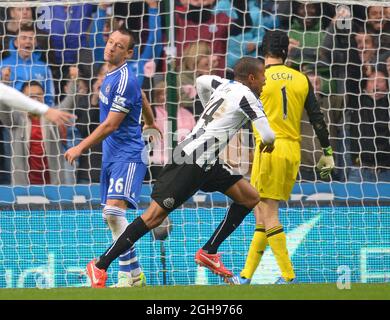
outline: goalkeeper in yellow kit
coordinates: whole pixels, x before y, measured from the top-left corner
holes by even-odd
[[[293,283],[297,281],[287,249],[286,237],[278,217],[279,201],[287,201],[293,188],[300,165],[300,128],[303,109],[307,112],[311,123],[319,140],[324,152],[317,165],[322,178],[328,178],[334,166],[334,161],[328,137],[329,135],[323,116],[308,78],[302,73],[284,65],[288,52],[289,39],[286,33],[279,31],[267,31],[263,41],[263,54],[265,58],[265,69],[266,82],[261,95],[261,100],[270,125],[276,136],[274,152],[270,153],[261,153],[262,146],[257,142],[261,141],[258,132],[254,130],[256,142],[256,147],[251,176],[251,183],[259,192],[261,200],[255,209],[256,227],[244,268],[239,275],[232,277],[228,281],[233,284],[249,284],[254,273],[268,244],[270,246],[281,271],[281,276],[276,283],[281,284]]]

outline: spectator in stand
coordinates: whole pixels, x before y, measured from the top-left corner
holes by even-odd
[[[360,59],[362,70],[363,79],[370,75],[372,68],[379,60],[377,56],[378,49],[376,46],[376,42],[371,34],[368,34],[361,30],[355,34],[356,48]]]
[[[277,19],[279,20],[280,28],[284,31],[288,32],[288,31],[290,27],[290,18],[292,14],[292,2],[289,0],[278,0],[276,4],[274,5],[276,14],[277,14]]]
[[[386,29],[387,28],[389,27],[390,19],[390,6],[386,6],[385,8],[384,6],[384,17],[386,25]]]
[[[359,134],[359,120],[362,100],[361,99],[362,92],[367,90],[367,82],[373,82],[368,80],[375,69],[379,61],[377,56],[378,48],[374,46],[376,45],[375,36],[365,33],[363,28],[360,25],[356,24],[353,29],[353,36],[352,47],[349,51],[352,53],[355,50],[358,57],[358,62],[357,66],[359,69],[360,77],[352,88],[347,88],[348,91],[354,92],[355,86],[357,86],[357,95],[351,93],[348,101],[345,127],[346,129],[346,156],[350,158],[347,163],[348,167],[356,165],[356,156],[354,154],[358,148],[356,145]]]
[[[366,33],[370,34],[374,36],[375,43],[375,47],[379,48],[378,54],[386,53],[390,48],[390,18],[388,13],[389,9],[382,6],[369,6],[367,9],[367,14],[366,27],[365,29]]]
[[[202,41],[193,43],[186,47],[183,53],[181,71],[179,74],[177,87],[180,88],[179,95],[179,104],[197,117],[203,112],[203,107],[198,99],[196,99],[197,94],[195,86],[196,78],[202,75],[209,75],[218,63],[218,59],[214,56],[211,55],[211,49],[209,43]]]
[[[168,130],[172,128],[169,124],[168,112],[166,108],[166,83],[162,81],[155,85],[153,92],[153,103],[152,107],[155,115],[156,124],[162,135],[162,139],[155,139],[153,143],[153,147],[151,151],[150,162],[150,171],[151,177],[154,181],[158,174],[168,159]],[[191,112],[179,105],[177,112],[177,143],[180,143],[184,139],[187,134],[191,132],[196,123],[194,117]]]
[[[105,63],[101,65],[98,71],[97,76],[94,82],[92,89],[93,89],[91,93],[91,98],[90,102],[92,106],[94,106],[98,107],[99,101],[99,93],[101,86],[101,85],[108,70],[107,63]]]
[[[134,47],[134,52],[130,62],[131,67],[133,71],[137,76],[141,88],[149,88],[150,85],[145,84],[145,79],[154,77],[156,67],[156,62],[154,61],[161,57],[163,49],[163,42],[161,18],[158,7],[158,2],[155,0],[145,0],[148,7],[148,20],[146,28],[147,30],[147,37],[144,43],[141,36],[141,42]]]
[[[100,123],[99,112],[99,92],[103,81],[107,72],[107,64],[103,63],[98,71],[97,76],[92,85],[92,91],[89,100],[85,101],[86,95],[76,95],[76,99],[75,104],[77,105],[76,114],[78,118],[77,124],[81,137],[84,138],[88,136],[97,128]],[[99,143],[92,147],[89,151],[81,156],[77,173],[77,182],[83,184],[98,183],[100,182],[100,178],[102,155],[102,145]]]
[[[322,67],[318,64],[319,58],[319,49],[322,43],[325,34],[322,30],[322,24],[320,10],[320,4],[316,3],[301,3],[295,2],[296,6],[289,34],[289,38],[293,41],[295,41],[297,45],[290,50],[289,57],[291,66],[299,70],[303,65],[307,65],[307,67],[312,69],[316,67],[320,73],[325,73],[326,69],[322,70],[318,67]]]
[[[66,144],[64,141],[63,146],[64,152],[81,142],[82,136],[88,128],[89,126],[93,125],[92,120],[89,116],[90,115],[89,92],[89,84],[86,80],[79,78],[79,69],[75,66],[71,66],[69,69],[69,74],[70,80],[64,85],[64,92],[66,96],[62,103],[66,101],[66,105],[69,109],[68,111],[77,116],[76,126],[63,128],[62,135],[66,137]],[[77,183],[91,183],[92,179],[80,182],[80,177],[85,173],[86,177],[89,177],[88,171],[90,170],[89,159],[89,155],[83,155],[78,159],[76,168]],[[65,168],[70,171],[74,171],[76,169],[67,162],[65,164]]]
[[[352,132],[354,140],[353,149],[355,153],[354,158],[354,165],[356,166],[351,169],[348,177],[350,181],[390,182],[390,130],[389,126],[390,120],[389,111],[390,113],[389,94],[389,76],[384,65],[380,64],[373,71],[369,76],[365,86],[365,91],[360,97],[360,107],[356,118],[351,119],[356,123],[356,129]]]
[[[31,7],[8,7],[5,13],[4,22],[0,26],[0,39],[1,41],[0,46],[0,50],[8,49],[13,46],[12,42],[17,34],[20,27],[25,24],[30,23],[34,20],[33,17],[33,11]]]
[[[88,47],[87,34],[92,20],[92,16],[98,6],[90,4],[81,4],[79,5],[58,5],[50,6],[51,22],[49,25],[43,24],[42,28],[49,28],[44,30],[49,33],[50,37],[51,49],[53,53],[53,75],[56,80],[55,87],[57,93],[63,92],[63,86],[69,78],[69,67],[75,65],[80,69],[80,73],[88,80],[92,74],[92,50]]]
[[[93,20],[91,24],[87,34],[89,47],[93,49],[93,61],[95,69],[99,69],[102,64],[104,64],[104,49],[109,35],[111,31],[112,4],[106,3],[102,3],[98,5],[96,12],[93,13],[92,18]]]
[[[175,37],[177,52],[177,65],[181,67],[184,49],[195,42],[200,41],[205,41],[210,44],[212,55],[218,57],[218,65],[212,73],[220,76],[224,76],[226,68],[226,58],[227,42],[229,34],[230,18],[223,13],[214,13],[215,0],[189,0],[187,4],[177,5],[175,9]]]
[[[350,50],[356,47],[356,43],[352,33],[351,34],[352,21],[353,23],[351,9],[347,6],[341,6],[336,11],[336,13],[327,29],[324,32],[324,38],[320,48],[320,59],[326,66],[330,68],[330,77],[333,81],[331,94],[336,94],[345,95],[348,87],[350,92],[356,96],[360,93],[358,82],[361,77],[360,62],[360,56],[357,50]],[[343,23],[338,23],[340,21]]]
[[[16,185],[45,184],[74,184],[75,180],[72,172],[65,170],[65,160],[63,156],[63,141],[67,138],[59,134],[61,130],[57,130],[57,127],[47,122],[44,117],[22,111],[9,110],[0,112],[0,119],[4,125],[8,127],[11,133],[12,155],[11,160],[11,184]],[[24,84],[20,90],[29,97],[42,103],[44,102],[44,93],[42,85],[36,81],[31,81]],[[60,109],[67,108],[65,99],[64,103],[59,106]],[[7,107],[2,108],[7,110]]]
[[[9,7],[7,11],[5,25],[5,29],[7,30],[7,34],[12,34],[16,35],[21,25],[33,21],[33,11],[32,7]]]
[[[259,6],[259,1],[255,0],[241,1],[243,0],[236,0],[230,1],[226,0],[218,1],[215,9],[216,13],[223,12],[232,19],[228,40],[227,51],[227,68],[232,69],[241,56],[251,56],[255,57],[261,55],[261,46],[263,37],[265,33],[265,28],[274,29],[279,27],[279,23],[273,12],[266,11],[266,9],[273,9],[267,4],[272,1],[267,1]]]
[[[35,22],[35,8],[28,7],[24,8],[11,8],[6,11],[7,13],[4,18],[5,23],[0,25],[0,39],[1,41],[0,45],[1,57],[5,58],[13,54],[17,51],[16,43],[16,37],[19,32],[20,28],[27,25],[31,25],[35,30],[35,50],[33,53],[37,59],[52,63],[52,56],[49,50],[49,41],[50,39],[48,34],[42,30],[37,29]]]
[[[324,38],[320,50],[320,60],[329,68],[330,84],[330,96],[341,99],[340,104],[331,105],[331,109],[330,113],[332,126],[337,132],[333,135],[338,137],[335,148],[335,156],[336,168],[343,168],[335,171],[336,178],[344,181],[347,177],[346,167],[351,166],[352,162],[350,155],[350,126],[352,114],[359,108],[359,102],[358,98],[361,91],[360,87],[362,78],[361,57],[360,51],[357,48],[355,36],[357,25],[353,18],[351,8],[347,6],[339,6],[330,24],[324,33]]]
[[[54,105],[54,95],[55,97],[53,79],[51,70],[48,64],[40,59],[40,54],[35,54],[36,40],[35,27],[31,24],[25,24],[21,26],[15,39],[15,46],[18,50],[1,61],[0,67],[2,71],[10,73],[10,77],[11,85],[20,91],[24,83],[28,81],[36,81],[40,82],[44,90],[45,95],[44,100],[45,104],[50,106]]]
[[[382,64],[384,64],[387,70],[388,74],[390,74],[390,51],[389,51],[385,53],[380,56],[379,61]]]

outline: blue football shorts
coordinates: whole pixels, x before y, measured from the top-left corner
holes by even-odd
[[[105,206],[107,199],[121,199],[126,200],[129,208],[137,209],[143,181],[146,173],[147,167],[143,162],[103,162],[102,165],[100,180],[101,204]]]

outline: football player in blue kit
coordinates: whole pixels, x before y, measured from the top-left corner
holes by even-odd
[[[65,154],[66,160],[72,164],[81,154],[92,146],[102,141],[103,151],[100,185],[101,193],[101,202],[103,206],[103,217],[112,232],[114,242],[126,228],[128,224],[126,213],[127,208],[136,208],[147,168],[143,160],[143,153],[145,145],[142,135],[141,121],[144,96],[139,85],[135,74],[133,74],[127,61],[133,53],[134,38],[131,32],[124,28],[115,31],[111,34],[107,42],[104,53],[104,58],[108,65],[108,72],[103,82],[99,93],[100,125],[78,145],[68,150]],[[128,250],[119,256],[118,287],[139,286],[144,286],[146,282],[145,276],[139,264],[134,245]]]

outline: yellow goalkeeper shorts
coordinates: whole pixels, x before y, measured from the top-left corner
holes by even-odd
[[[275,148],[272,153],[260,153],[259,148],[259,144],[256,145],[251,175],[251,184],[258,190],[260,197],[270,199],[287,201],[289,198],[296,180],[300,164],[300,142],[284,139],[277,139],[275,141]]]

